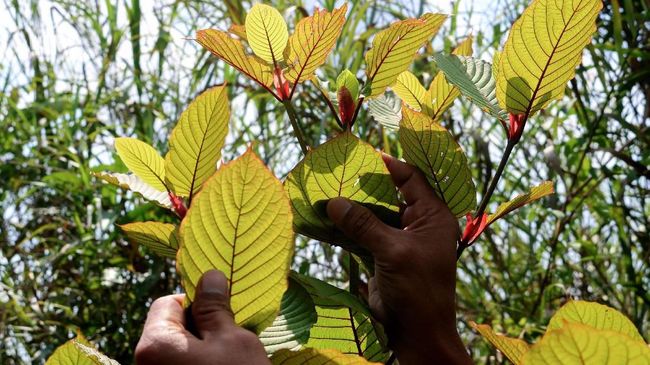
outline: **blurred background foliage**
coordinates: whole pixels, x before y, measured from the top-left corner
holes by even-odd
[[[133,221],[174,219],[167,212],[91,177],[95,170],[126,171],[113,154],[112,141],[115,136],[132,136],[154,144],[162,153],[170,130],[186,104],[206,87],[227,81],[230,86],[233,114],[225,159],[237,156],[251,141],[263,159],[281,179],[301,156],[281,105],[190,40],[196,30],[210,27],[227,28],[231,22],[242,24],[250,2],[231,1],[49,0],[5,0],[0,7],[0,49],[4,50],[0,73],[0,364],[39,363],[79,329],[117,361],[129,364],[151,299],[179,290],[173,264],[129,243],[115,225]],[[649,234],[650,146],[650,2],[646,0],[607,0],[592,45],[587,48],[575,79],[567,86],[566,97],[532,120],[497,191],[496,201],[503,201],[546,179],[553,180],[558,193],[495,224],[460,260],[458,290],[459,326],[476,363],[505,363],[504,359],[468,328],[469,320],[491,324],[501,331],[531,341],[543,332],[551,313],[570,297],[602,302],[624,312],[650,341],[650,238]],[[470,33],[475,37],[475,56],[489,60],[528,1],[524,0],[374,1],[351,1],[347,25],[320,79],[332,81],[344,67],[363,76],[363,55],[374,33],[396,19],[417,16],[429,10],[452,14],[440,34],[411,67],[427,84],[436,71],[430,54],[448,50]],[[506,143],[502,129],[465,100],[458,100],[443,120],[468,154],[479,192],[483,192]],[[315,86],[298,87],[297,108],[311,144],[315,146],[338,132],[335,123]],[[315,273],[345,285],[346,275],[339,262],[348,259],[338,251],[298,237],[295,269]],[[384,130],[363,110],[355,133],[392,154],[399,155],[395,131]],[[332,9],[335,1],[272,0],[292,25],[316,6]]]

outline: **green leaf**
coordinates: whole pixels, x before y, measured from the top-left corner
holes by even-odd
[[[447,81],[456,86],[463,95],[485,112],[498,119],[504,121],[508,119],[507,113],[499,107],[496,97],[496,83],[492,71],[492,66],[490,63],[470,57],[451,55],[446,55],[439,53],[434,58],[437,65],[444,74]]]
[[[399,210],[396,189],[379,153],[370,145],[360,140],[349,132],[345,132],[313,150],[309,151],[303,160],[289,173],[285,186],[290,198],[294,214],[294,227],[295,231],[313,239],[338,244],[353,251],[355,247],[343,233],[337,230],[325,212],[327,202],[332,198],[342,196],[365,205],[382,219],[391,222],[399,222]]]
[[[252,7],[245,20],[245,25],[247,40],[251,48],[256,55],[268,63],[276,64],[284,59],[283,53],[287,45],[288,37],[288,31],[286,23],[280,13],[274,8],[268,5],[257,3]]]
[[[313,300],[307,291],[298,283],[290,279],[288,288],[282,298],[280,312],[272,324],[259,334],[259,338],[268,353],[271,354],[281,349],[297,350],[309,340],[311,327],[316,323],[317,316]]]
[[[229,281],[232,308],[237,324],[258,333],[272,323],[278,312],[283,294],[287,287],[287,275],[293,251],[292,213],[287,196],[280,183],[250,149],[241,157],[223,166],[207,181],[192,203],[180,227],[181,245],[177,260],[188,300],[193,300],[196,286],[203,273],[212,269],[217,269],[224,272]]]
[[[169,141],[169,151],[165,158],[166,183],[176,195],[191,198],[200,188],[203,182],[212,175],[221,156],[221,152],[228,130],[228,125],[230,114],[226,86],[218,86],[207,90],[196,98],[181,115],[179,120],[172,132]]]
[[[135,243],[144,245],[160,256],[171,258],[175,258],[179,246],[178,244],[177,229],[176,225],[152,221],[147,222],[136,222],[123,225],[119,225],[120,229],[125,233],[129,240]]]
[[[119,365],[119,363],[100,352],[89,344],[82,343],[75,339],[74,345],[86,356],[92,359],[96,364],[103,365]]]
[[[286,60],[289,65],[285,73],[286,78],[290,81],[296,83],[302,82],[312,77],[317,68],[323,64],[334,47],[345,22],[345,16],[347,9],[347,4],[344,4],[339,8],[330,13],[325,10],[320,10],[316,9],[313,15],[302,19],[297,24],[294,32],[289,38],[287,47],[285,51],[286,55]]]
[[[318,319],[311,329],[310,338],[305,346],[320,349],[335,349],[344,353],[362,356],[372,361],[386,361],[389,355],[388,351],[384,345],[385,341],[383,329],[380,324],[372,319],[369,308],[357,298],[348,292],[317,279],[291,272],[291,277],[302,285],[309,292],[315,304],[318,315]]]
[[[403,151],[403,156],[406,161],[422,170],[436,193],[448,206],[451,211],[456,217],[461,217],[476,207],[476,193],[475,188],[465,154],[453,137],[446,129],[426,115],[411,110],[407,108],[402,108],[403,117],[400,125],[399,138]]]
[[[370,115],[379,123],[383,126],[389,129],[398,129],[400,121],[402,117],[401,108],[402,102],[400,98],[387,92],[378,97],[368,101],[368,110]]]
[[[165,182],[165,164],[164,160],[155,149],[146,143],[133,138],[115,138],[115,147],[119,156],[127,167],[145,183],[157,190],[166,192],[167,188]]]
[[[359,83],[355,75],[347,69],[346,69],[341,72],[337,78],[337,90],[344,88],[346,88],[350,94],[353,100],[357,100],[359,96]]]
[[[486,226],[491,224],[495,221],[513,211],[528,204],[553,193],[554,192],[553,183],[550,181],[546,181],[532,188],[527,193],[518,195],[509,201],[498,206],[496,211],[488,216]]]
[[[615,331],[599,330],[590,326],[577,323],[567,323],[559,329],[548,331],[542,339],[527,352],[522,360],[525,365],[549,365],[553,364],[574,365],[592,364],[607,365],[630,364],[650,364],[650,348],[645,343],[634,340],[627,336]]]
[[[357,365],[378,364],[380,363],[369,362],[362,357],[343,354],[338,351],[329,349],[320,349],[306,348],[299,351],[280,350],[271,357],[271,363],[274,365]]]
[[[370,86],[370,92],[368,98],[373,98],[381,95],[388,86],[394,83],[399,74],[407,69],[419,49],[431,40],[438,31],[447,15],[427,13],[419,19],[407,19],[393,23],[388,28],[377,33],[372,42],[372,48],[365,54],[367,80]]]
[[[391,87],[392,91],[403,100],[406,105],[415,110],[424,112],[426,114],[430,113],[432,106],[432,101],[430,95],[414,74],[408,71],[405,71],[399,74],[395,82]]]
[[[520,339],[512,338],[499,334],[495,333],[489,325],[481,324],[477,324],[470,321],[470,325],[476,330],[488,341],[508,358],[513,364],[518,365],[523,364],[523,358],[525,354],[529,349],[531,345]]]
[[[54,352],[47,360],[45,364],[48,365],[120,365],[116,361],[109,358],[98,351],[86,340],[82,334],[78,333],[76,338],[68,341],[64,344],[58,347]]]
[[[168,191],[161,191],[154,188],[146,183],[137,176],[133,174],[128,174],[104,172],[94,172],[93,175],[111,184],[127,190],[129,190],[141,195],[144,199],[152,201],[161,206],[170,209],[172,208],[172,204],[169,195]]]
[[[522,114],[528,117],[544,107],[551,101],[563,96],[566,83],[575,76],[575,69],[580,63],[584,47],[590,43],[591,37],[596,30],[595,21],[602,7],[602,0],[568,0],[564,1],[548,0],[536,0],[531,3],[518,20],[514,23],[499,59],[498,71],[496,75],[496,95],[502,108],[513,114]]]
[[[547,331],[559,329],[563,327],[568,323],[578,323],[590,326],[600,330],[608,330],[620,333],[640,342],[644,343],[644,340],[635,326],[625,315],[610,307],[593,302],[579,301],[570,301],[557,311],[550,320]]]

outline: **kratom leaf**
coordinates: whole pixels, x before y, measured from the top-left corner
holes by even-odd
[[[416,166],[422,170],[436,193],[448,206],[451,211],[456,217],[460,217],[476,207],[476,193],[475,188],[465,154],[453,137],[446,129],[426,115],[411,110],[407,108],[402,108],[403,117],[400,124],[399,138],[403,151],[404,159],[409,163]]]
[[[513,364],[518,365],[523,364],[523,357],[530,347],[530,345],[521,339],[512,338],[499,334],[495,333],[489,325],[481,324],[477,324],[473,322],[470,322],[471,326],[476,330],[488,341],[509,359]]]
[[[599,330],[589,326],[577,323],[567,323],[559,329],[550,331],[526,353],[522,362],[527,365],[549,365],[553,364],[574,365],[592,364],[605,365],[632,364],[650,364],[650,348],[645,343],[634,340],[627,336],[615,331]]]
[[[117,361],[111,359],[104,355],[94,348],[92,344],[88,342],[82,334],[78,333],[76,338],[68,341],[64,344],[58,347],[54,352],[47,360],[45,364],[48,365],[120,365]]]
[[[372,42],[372,48],[366,53],[365,58],[367,66],[366,70],[367,80],[370,86],[369,99],[381,95],[388,86],[393,84],[399,74],[407,69],[419,49],[431,40],[440,28],[446,17],[445,15],[428,13],[419,19],[409,19],[396,22],[392,24],[388,28],[377,33]]]
[[[305,157],[288,175],[285,186],[291,201],[294,214],[294,228],[296,232],[321,241],[338,244],[350,250],[357,245],[349,245],[349,239],[338,230],[327,216],[325,209],[329,199],[341,196],[365,205],[385,221],[399,222],[398,212],[399,208],[395,187],[379,153],[370,145],[360,140],[348,131],[343,133],[313,150],[309,151]]]
[[[386,361],[389,355],[388,350],[381,344],[385,342],[382,326],[372,319],[369,309],[365,304],[348,292],[316,279],[292,272],[291,277],[299,283],[309,292],[315,304],[318,315],[318,319],[311,329],[310,338],[305,346],[320,349],[335,349],[344,353],[362,356],[372,361]]]
[[[98,351],[97,349],[89,345],[80,342],[75,339],[74,344],[83,354],[88,357],[95,361],[95,363],[102,365],[119,365],[119,363]]]
[[[452,105],[456,98],[460,95],[460,91],[453,85],[447,82],[445,76],[442,72],[438,72],[432,81],[428,90],[429,100],[433,100],[433,105],[427,114],[437,121],[441,119],[444,112],[448,110]],[[472,52],[472,42],[473,38],[470,36],[460,43],[453,52],[454,55],[471,56]]]
[[[161,206],[170,209],[173,207],[168,192],[158,190],[147,184],[134,174],[128,174],[104,172],[95,172],[93,175],[111,184],[124,189],[130,190],[140,195],[147,200],[152,201]]]
[[[285,51],[285,58],[289,66],[285,72],[285,77],[290,81],[294,83],[304,82],[313,76],[316,69],[324,63],[335,45],[345,22],[345,16],[347,9],[347,4],[345,4],[331,13],[324,10],[318,10],[317,8],[312,16],[301,19],[296,26],[294,33],[288,38],[288,45]]]
[[[408,71],[405,71],[399,74],[395,82],[391,87],[392,91],[403,100],[406,105],[415,110],[424,112],[426,114],[430,113],[432,106],[432,101],[426,89],[424,88],[415,75]]]
[[[193,301],[196,286],[202,274],[211,269],[217,269],[224,272],[229,281],[232,308],[236,323],[257,333],[272,323],[278,312],[282,296],[287,287],[287,275],[293,251],[293,233],[291,229],[292,215],[288,199],[281,184],[250,149],[241,157],[223,166],[207,181],[192,203],[181,225],[180,232],[181,244],[177,261],[188,299]]]
[[[309,294],[301,285],[293,280],[289,280],[289,286],[282,298],[280,312],[271,325],[259,334],[259,338],[268,353],[271,354],[281,349],[297,350],[309,340],[310,330],[317,319],[314,303]]]
[[[164,160],[154,148],[146,143],[133,138],[115,138],[115,147],[119,156],[127,167],[144,182],[159,191],[166,191],[167,189],[165,182],[165,164]]]
[[[238,24],[234,24],[228,29],[229,33],[233,34],[240,38],[242,40],[246,41],[247,39],[246,30],[244,25]]]
[[[477,106],[485,112],[498,119],[504,121],[508,119],[507,113],[499,107],[496,97],[495,82],[492,71],[492,66],[490,63],[477,59],[469,57],[450,55],[445,55],[440,53],[435,55],[435,62],[444,74],[447,81],[457,87],[463,95],[473,102]]]
[[[495,212],[495,213],[489,215],[487,221],[488,226],[500,218],[517,209],[537,200],[554,192],[553,183],[550,181],[545,181],[539,185],[530,189],[530,191],[524,194],[517,195],[516,197],[505,203],[500,204]]]
[[[271,357],[271,363],[274,365],[357,365],[378,364],[380,363],[369,362],[365,359],[363,357],[343,354],[338,351],[329,349],[320,349],[306,348],[299,351],[280,350]]]
[[[248,43],[255,54],[263,60],[267,62],[275,65],[284,60],[283,54],[287,45],[288,35],[287,24],[278,10],[268,5],[257,3],[251,9],[247,15],[245,21],[245,26]]]
[[[119,225],[120,229],[127,235],[128,239],[134,243],[141,244],[147,247],[159,255],[164,257],[175,258],[179,246],[176,228],[177,229],[176,225],[152,221],[147,222],[136,222],[123,225]]]
[[[564,1],[546,0],[534,0],[514,24],[510,32],[502,53],[499,58],[498,72],[496,76],[496,95],[502,108],[515,115],[522,114],[528,117],[544,107],[551,101],[559,98],[563,95],[566,83],[575,76],[575,67],[580,64],[583,49],[590,42],[592,34],[596,31],[595,21],[602,6],[602,0],[568,0]]]
[[[336,85],[338,90],[345,88],[348,90],[352,99],[356,101],[359,96],[359,83],[355,75],[347,69],[346,69],[341,72],[337,78],[337,82]]]
[[[262,60],[255,56],[247,55],[240,41],[232,38],[228,33],[212,29],[198,30],[196,37],[197,42],[213,54],[241,72],[251,79],[255,81],[275,96],[273,89],[273,69],[270,65],[264,64]]]
[[[191,198],[200,188],[203,182],[213,174],[220,158],[222,149],[228,129],[230,114],[226,86],[218,86],[207,90],[198,96],[181,115],[178,122],[172,131],[169,141],[169,151],[165,157],[166,185],[178,196]]]
[[[391,129],[399,129],[399,123],[402,117],[401,112],[401,106],[402,102],[401,99],[394,95],[387,92],[378,97],[368,101],[368,110],[370,115],[378,122],[385,127]]]
[[[570,301],[557,311],[551,319],[548,325],[547,331],[559,329],[569,323],[578,323],[590,326],[600,330],[608,330],[620,333],[640,342],[644,343],[644,340],[635,326],[625,315],[610,307],[593,302],[579,301]]]

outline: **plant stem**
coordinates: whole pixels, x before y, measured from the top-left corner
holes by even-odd
[[[327,94],[319,85],[318,86],[314,80],[313,82],[318,90],[319,90],[322,97],[328,106],[330,110],[335,118],[339,126],[343,127],[337,111],[328,95]]]
[[[349,292],[356,296],[359,294],[359,266],[356,260],[352,256],[352,254],[349,254],[349,267],[348,271],[349,279]]]
[[[498,183],[507,163],[512,152],[518,141],[509,140],[503,155],[494,176],[491,181],[490,185],[485,195],[482,199],[476,214],[475,214],[474,218],[480,217],[484,213],[486,209],[490,199],[494,192]]]
[[[300,145],[303,154],[306,154],[308,150],[308,146],[304,138],[302,131],[298,122],[297,113],[290,100],[284,100],[283,103],[288,115],[295,135]]]

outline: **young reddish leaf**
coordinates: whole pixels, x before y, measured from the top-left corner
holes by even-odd
[[[289,83],[286,79],[282,71],[279,67],[275,67],[273,75],[273,82],[276,92],[279,97],[280,101],[289,100],[291,96],[291,92]]]
[[[350,71],[346,69],[337,77],[337,98],[339,109],[339,113],[342,125],[346,128],[351,124],[354,114],[356,108],[357,100],[359,96],[359,83],[355,76]]]
[[[474,218],[471,214],[466,214],[466,225],[463,233],[461,239],[462,244],[470,245],[480,236],[487,226],[487,220],[488,216],[485,212],[479,217]]]
[[[298,83],[303,82],[312,77],[316,69],[326,61],[327,57],[335,45],[345,22],[345,16],[347,9],[347,4],[345,4],[331,13],[324,10],[318,10],[317,8],[312,16],[301,19],[296,26],[294,33],[289,37],[287,49],[285,51],[285,58],[289,66],[285,72],[285,77],[293,83]]]

